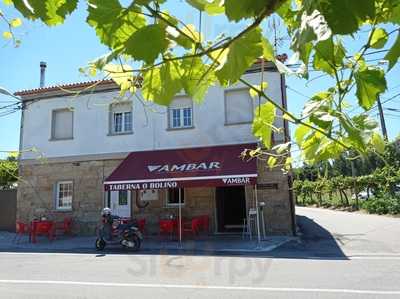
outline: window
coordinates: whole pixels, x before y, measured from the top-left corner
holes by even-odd
[[[193,127],[193,113],[192,100],[188,98],[183,97],[179,97],[172,102],[169,108],[169,129],[189,128]]]
[[[52,113],[52,118],[51,139],[54,140],[59,140],[72,139],[73,137],[73,111],[70,109],[61,109],[59,110],[53,110]]]
[[[132,108],[131,103],[125,103],[127,102],[123,103],[119,103],[111,105],[111,118],[110,133],[112,134],[116,134],[131,133],[133,129],[132,112]]]
[[[179,206],[179,194],[181,197],[180,201],[182,206],[183,204],[184,206],[184,188],[172,188],[167,190],[167,206]]]
[[[57,182],[56,187],[56,209],[59,210],[72,210],[73,187],[73,182],[71,181],[60,181],[62,182]]]
[[[128,191],[124,190],[123,191],[119,191],[118,194],[118,205],[120,206],[124,205],[128,205]]]
[[[253,119],[253,109],[254,111],[253,101],[249,93],[248,89],[238,89],[234,90],[229,90],[225,91],[225,123],[229,125],[232,124],[238,124],[251,123]]]

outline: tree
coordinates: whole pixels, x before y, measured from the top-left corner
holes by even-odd
[[[353,116],[349,114],[348,98],[354,95],[357,99],[357,105],[367,112],[375,105],[378,96],[386,90],[386,76],[397,62],[400,55],[400,0],[365,0],[361,2],[352,0],[189,0],[185,2],[194,9],[211,16],[224,15],[230,23],[247,22],[242,31],[230,37],[223,32],[213,41],[204,40],[201,29],[192,24],[186,24],[163,8],[169,0],[134,0],[123,6],[119,0],[88,0],[87,5],[87,24],[94,28],[100,41],[111,50],[108,54],[90,63],[84,71],[93,74],[100,72],[113,79],[121,88],[121,93],[134,92],[140,82],[144,99],[163,105],[168,105],[176,94],[182,90],[196,101],[201,101],[210,86],[219,84],[225,87],[239,82],[248,87],[252,95],[267,100],[256,110],[252,133],[263,142],[264,149],[276,151],[267,161],[272,168],[279,160],[275,157],[286,157],[291,146],[290,142],[273,147],[270,142],[271,133],[279,129],[273,126],[277,110],[281,111],[284,118],[296,126],[295,139],[304,161],[310,164],[339,157],[343,153],[350,150],[363,155],[372,149],[380,153],[384,151],[384,140],[377,131],[377,124],[364,113]],[[331,87],[314,95],[305,105],[301,115],[296,115],[279,105],[264,92],[267,84],[262,81],[257,87],[244,80],[242,75],[259,57],[273,62],[281,73],[302,77],[307,80],[310,66],[326,75],[332,82]],[[5,0],[12,5],[26,18],[40,21],[50,26],[59,25],[76,9],[78,0],[61,1],[57,0]],[[279,16],[285,25],[291,40],[291,48],[300,66],[297,70],[290,69],[277,59],[275,50],[262,30],[262,26],[271,16]],[[358,50],[351,52],[345,43],[361,30],[370,32]],[[386,51],[387,69],[368,62],[364,57],[377,51]],[[14,26],[10,25],[5,37],[12,38]],[[397,36],[393,44],[387,46],[390,36]],[[290,156],[282,165],[290,169]],[[249,155],[256,156],[264,153],[258,149]],[[394,29],[387,31],[387,23]]]
[[[0,189],[7,189],[12,188],[13,184],[17,182],[18,178],[18,165],[17,160],[15,156],[9,156],[4,160],[0,160]]]

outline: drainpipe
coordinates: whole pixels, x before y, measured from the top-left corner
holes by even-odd
[[[291,217],[291,225],[292,235],[295,236],[297,235],[295,209],[293,191],[293,179],[291,171],[288,175],[289,198],[289,202]],[[284,74],[281,74],[280,76],[282,104],[283,108],[287,109],[286,85]],[[290,137],[289,128],[287,120],[284,119],[284,134],[285,142],[289,142],[290,141]],[[290,156],[290,151],[289,154]]]

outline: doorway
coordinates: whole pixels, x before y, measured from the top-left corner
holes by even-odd
[[[129,191],[109,191],[109,200],[108,205],[110,209],[111,207],[112,213],[112,214],[121,217],[131,217],[131,192]]]
[[[218,232],[241,232],[243,228],[243,221],[246,217],[246,210],[245,187],[243,186],[233,186],[229,187],[216,187],[216,198],[217,220]]]

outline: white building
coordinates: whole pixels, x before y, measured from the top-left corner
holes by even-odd
[[[73,216],[76,230],[82,233],[91,233],[98,220],[100,210],[108,204],[119,216],[145,218],[150,232],[157,232],[159,219],[164,215],[176,213],[176,190],[126,191],[103,191],[106,179],[131,152],[152,152],[163,155],[164,150],[176,150],[202,147],[217,149],[221,146],[257,143],[251,131],[251,124],[258,99],[252,99],[246,87],[240,84],[224,89],[218,86],[211,87],[202,103],[198,104],[183,94],[176,97],[169,107],[160,106],[143,100],[139,89],[136,95],[121,98],[117,86],[111,81],[100,81],[91,89],[92,82],[25,90],[17,93],[24,101],[21,131],[21,163],[20,174],[23,178],[18,191],[18,219],[28,221],[43,214],[52,217]],[[185,216],[207,215],[210,220],[210,232],[221,232],[240,229],[254,204],[254,191],[252,185],[216,186],[197,186],[190,188],[182,188],[182,211]],[[288,188],[288,179],[279,169],[271,171],[258,162],[258,200],[265,202],[266,232],[290,234],[294,227],[292,198]],[[269,84],[266,93],[281,105],[286,106],[284,77],[269,65],[262,76]],[[252,84],[260,84],[260,65],[256,65],[242,77]],[[283,133],[274,135],[273,142],[284,142],[288,137],[287,125],[279,117],[275,126],[284,128]],[[236,199],[228,201],[227,196]]]

